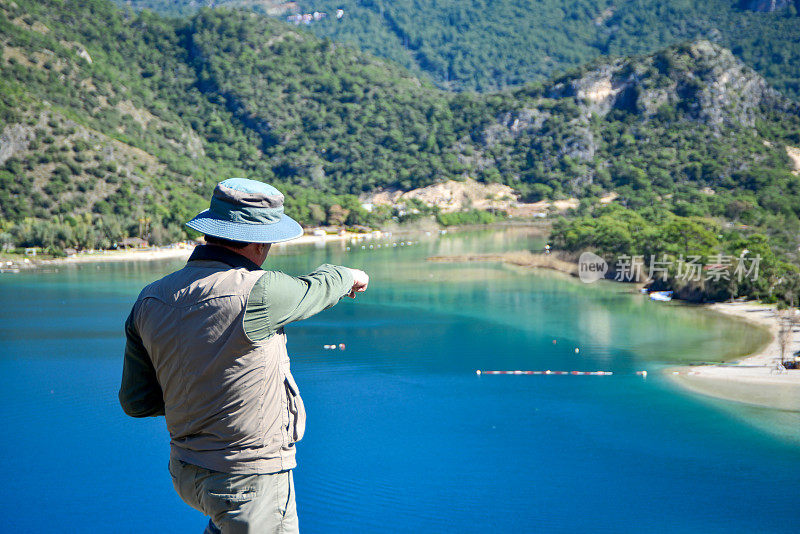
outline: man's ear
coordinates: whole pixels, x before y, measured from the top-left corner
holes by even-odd
[[[265,260],[269,252],[271,247],[271,244],[267,243],[259,243],[258,245],[257,252],[258,256],[263,256]]]

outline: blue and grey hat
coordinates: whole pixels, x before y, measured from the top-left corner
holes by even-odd
[[[273,243],[287,241],[301,236],[304,232],[298,223],[284,214],[283,202],[285,196],[272,186],[262,182],[241,178],[231,178],[221,182],[215,187],[210,204],[210,208],[200,213],[185,225],[204,234],[235,241],[253,243]]]

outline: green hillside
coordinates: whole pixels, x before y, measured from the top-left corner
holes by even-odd
[[[765,77],[774,87],[795,98],[800,97],[800,22],[797,0],[784,0],[774,3],[775,13],[752,11],[767,10],[774,4],[765,1],[710,0],[703,2],[687,0],[492,0],[301,0],[289,4],[275,0],[218,0],[213,4],[248,9],[283,17],[298,10],[302,13],[323,12],[327,17],[304,26],[319,36],[350,44],[396,62],[416,73],[425,73],[439,86],[450,89],[487,91],[546,79],[558,73],[577,67],[602,55],[627,55],[648,53],[689,40],[706,39],[728,48]],[[171,2],[156,0],[117,0],[122,4],[174,14],[186,14],[209,2],[182,0]],[[345,11],[339,20],[335,16],[337,8]]]
[[[141,234],[142,219],[149,221],[154,242],[170,242],[185,235],[182,223],[206,203],[211,185],[222,177],[240,175],[274,179],[272,168],[263,160],[262,139],[220,94],[210,94],[202,80],[203,72],[187,45],[190,29],[147,13],[129,17],[109,2],[14,2],[0,1],[0,40],[2,44],[0,114],[0,243],[22,245],[106,247],[126,236]],[[310,223],[322,222],[303,216],[316,199],[325,219],[325,207],[338,203],[356,202],[355,198],[339,199],[313,189],[297,191],[289,207]],[[302,41],[316,42],[304,35]]]
[[[221,178],[237,175],[273,182],[288,192],[287,210],[305,224],[336,223],[379,225],[393,214],[388,210],[367,214],[354,195],[380,187],[410,189],[449,179],[472,178],[511,185],[525,200],[582,198],[581,213],[590,214],[600,196],[614,191],[618,203],[632,210],[655,209],[677,217],[721,221],[767,232],[781,256],[791,259],[797,248],[797,223],[800,212],[800,178],[793,171],[786,147],[800,147],[800,112],[796,103],[784,97],[726,49],[706,41],[683,44],[651,55],[595,62],[548,81],[488,95],[444,92],[391,64],[271,18],[244,11],[204,10],[185,20],[168,20],[149,13],[124,12],[101,0],[87,2],[0,0],[0,84],[0,242],[10,245],[105,247],[124,237],[143,235],[153,242],[167,242],[185,235],[181,223],[204,205],[212,184]]]
[[[261,148],[272,172],[282,181],[355,195],[380,185],[408,189],[466,175],[511,185],[528,198],[593,195],[616,187],[631,202],[650,203],[654,194],[678,190],[689,194],[705,186],[721,188],[713,203],[730,201],[721,194],[739,195],[748,171],[764,166],[793,181],[783,144],[798,142],[797,108],[725,50],[706,42],[674,48],[653,56],[597,63],[548,83],[484,97],[440,92],[388,65],[329,42],[310,39],[274,21],[237,12],[205,11],[193,19],[188,30],[189,47],[196,53],[193,64],[200,77],[200,85],[210,98],[223,98],[233,115],[261,137]],[[609,86],[608,94],[597,100],[590,99],[594,88]],[[705,201],[687,203],[704,214],[710,209]],[[797,209],[794,199],[783,199]]]

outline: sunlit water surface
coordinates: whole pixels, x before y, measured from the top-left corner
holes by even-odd
[[[293,369],[309,412],[307,435],[298,447],[297,502],[303,532],[797,532],[800,527],[800,418],[797,413],[772,411],[707,399],[677,390],[657,372],[672,364],[733,358],[764,343],[764,332],[699,309],[652,302],[616,283],[582,284],[559,274],[491,264],[438,264],[423,261],[429,255],[542,248],[541,238],[523,229],[412,237],[412,246],[391,246],[402,237],[357,244],[276,248],[266,266],[298,275],[325,261],[363,268],[373,276],[368,293],[287,329]],[[182,264],[174,261],[61,267],[57,271],[0,275],[0,412],[6,431],[0,446],[0,467],[7,477],[0,504],[2,532],[201,532],[207,520],[178,500],[167,472],[168,438],[162,419],[127,419],[116,402],[124,342],[121,326],[140,288]],[[475,369],[609,370],[614,376],[476,376]],[[346,351],[324,351],[323,344],[346,343]],[[646,381],[634,373],[649,369]]]

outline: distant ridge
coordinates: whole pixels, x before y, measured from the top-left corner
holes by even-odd
[[[301,23],[301,27],[321,36],[352,45],[398,63],[416,73],[428,76],[440,87],[453,90],[491,91],[535,81],[542,81],[604,55],[622,56],[649,53],[686,41],[706,39],[728,48],[767,79],[769,83],[791,97],[800,100],[800,21],[798,0],[599,0],[371,0],[301,0],[286,3],[274,0],[215,0],[214,5],[236,7],[276,15],[283,19],[286,13],[326,13],[331,16]],[[163,12],[186,14],[210,3],[196,0],[116,0],[122,4],[151,8]],[[342,13],[341,19],[334,16],[340,8]]]

